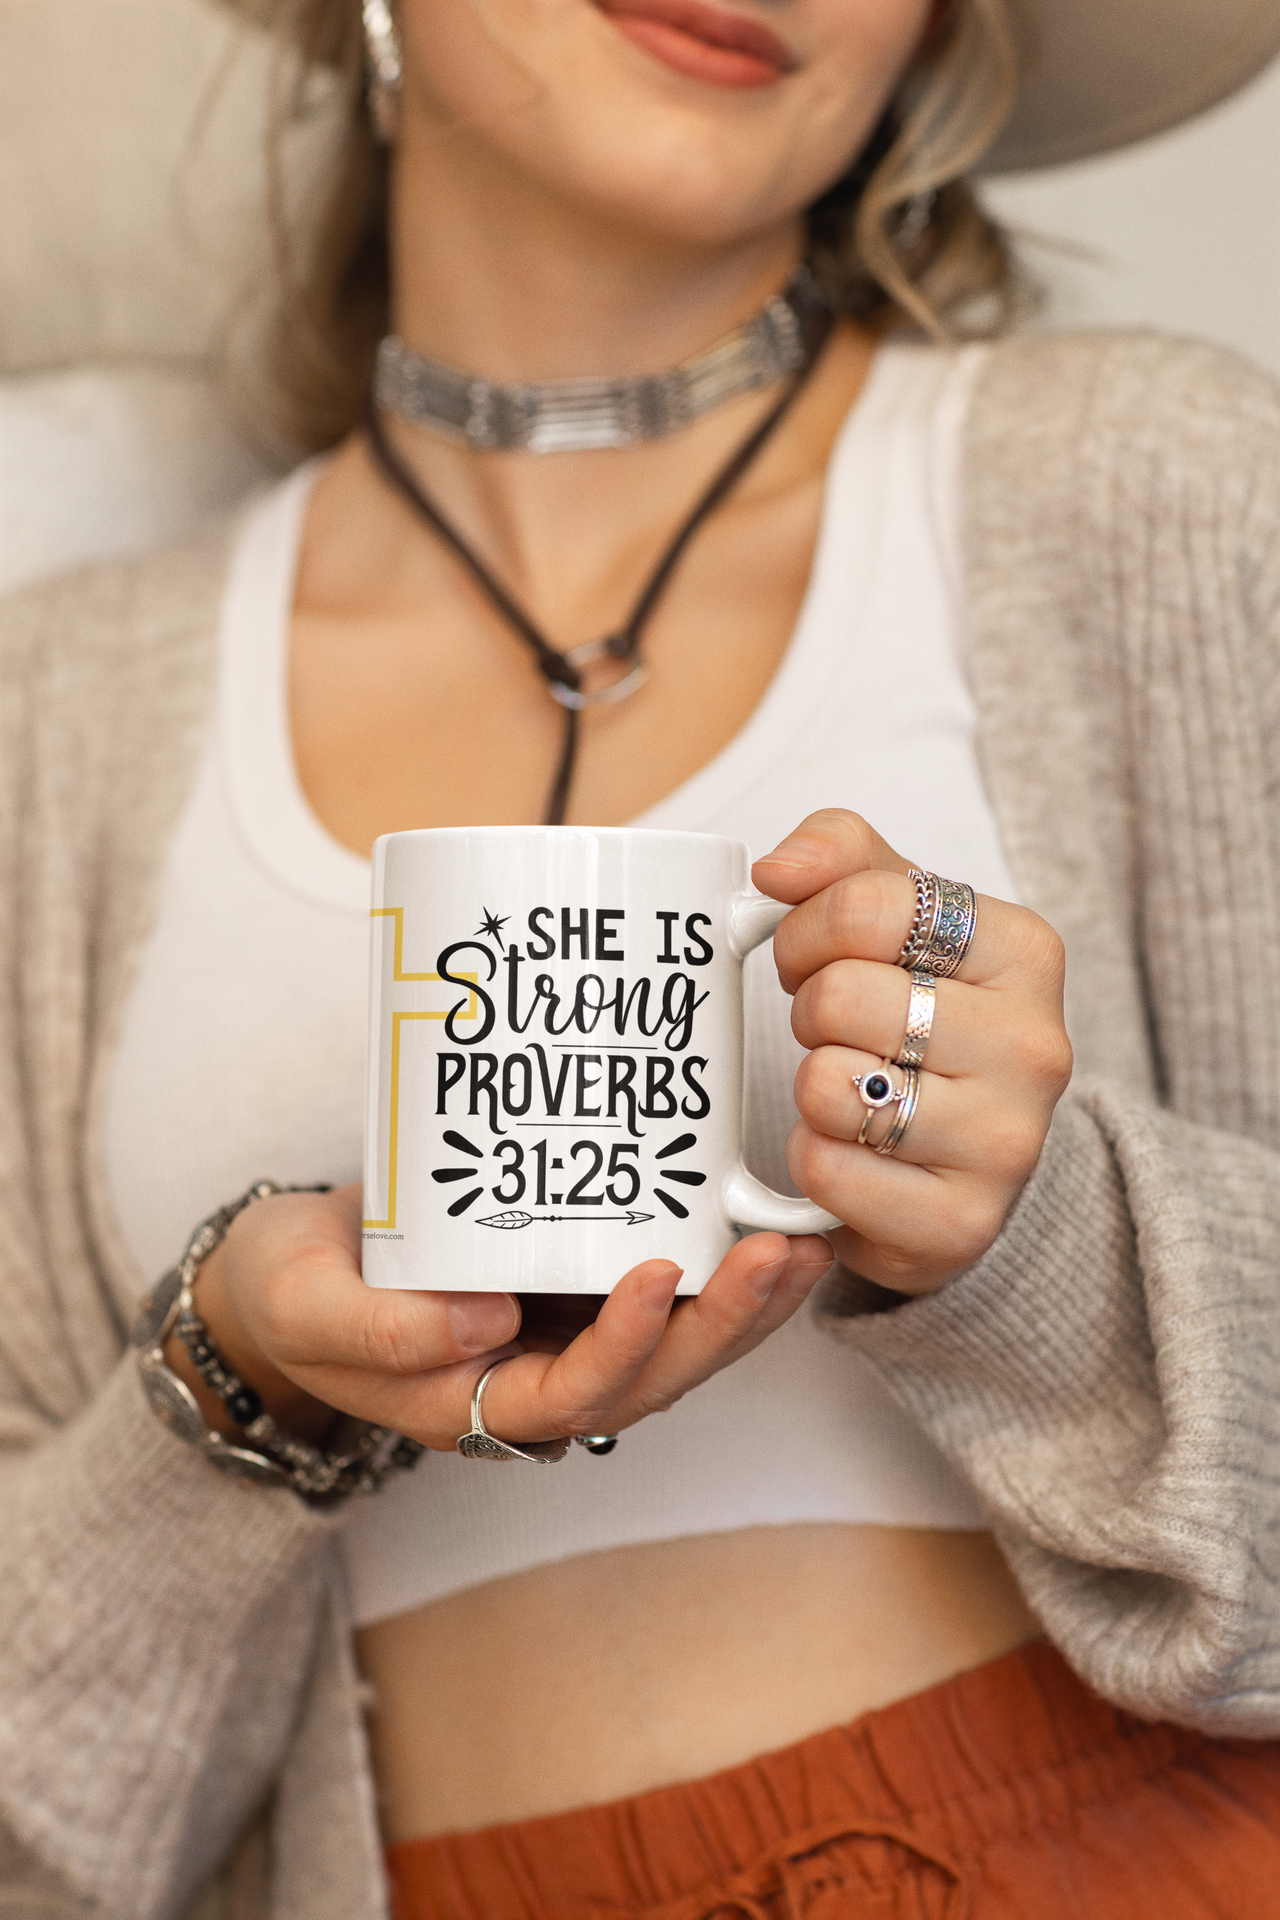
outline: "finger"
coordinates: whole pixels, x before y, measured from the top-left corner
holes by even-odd
[[[1006,1098],[1058,1099],[1070,1078],[1073,1057],[1062,1019],[1060,994],[1036,996],[1017,981],[1001,992],[978,990],[960,981],[940,980],[934,990],[934,1016],[925,1051],[924,1069],[947,1080],[969,1078],[997,1082]],[[911,981],[902,970],[872,962],[834,962],[806,980],[794,996],[791,1025],[798,1040],[809,1049],[830,1045],[849,1047],[896,1060],[903,1048]]]
[[[1011,1101],[1003,1089],[973,1079],[950,1080],[923,1070],[914,1114],[892,1158],[900,1164],[981,1175],[1000,1181],[1021,1179],[1037,1159],[1045,1131],[1044,1103],[1031,1100]],[[797,1071],[796,1104],[803,1121],[814,1131],[853,1150],[859,1157],[871,1154],[890,1134],[899,1108],[887,1104],[871,1119],[866,1145],[855,1145],[868,1112],[853,1078],[880,1070],[882,1062],[866,1052],[827,1046],[810,1053]],[[888,1069],[898,1089],[905,1087],[904,1069]]]
[[[667,1327],[681,1270],[669,1261],[649,1261],[628,1273],[607,1297],[595,1321],[558,1354],[529,1354],[501,1370],[486,1401],[486,1426],[499,1437],[542,1438],[605,1430],[602,1422],[611,1421],[610,1432],[627,1423],[624,1411],[628,1392],[658,1346]]]
[[[823,809],[808,816],[778,847],[753,865],[752,876],[756,886],[773,898],[797,905],[849,875],[872,870],[884,870],[905,875],[912,863],[892,849],[861,816],[845,809]]]
[[[879,869],[862,872],[837,882],[795,908],[780,925],[774,937],[774,954],[782,986],[790,993],[821,968],[844,958],[861,958],[895,966],[915,919],[917,904],[916,884],[904,875]],[[1060,991],[1063,946],[1055,933],[1035,913],[980,894],[973,938],[954,979],[974,985],[1004,986],[1013,978],[1026,990]]]
[[[905,970],[873,961],[837,959],[808,977],[795,992],[791,1015],[792,1031],[806,1049],[833,1045],[859,1049],[881,1058],[897,1059],[903,1050],[912,982]],[[929,1072],[954,1077],[980,1072],[998,1051],[1010,1018],[1008,996],[982,993],[953,980],[939,980],[934,989],[934,1011],[925,1056]]]
[[[714,1298],[693,1321],[710,1319],[716,1293],[735,1283],[748,1289],[749,1299],[729,1305],[714,1334],[685,1338],[699,1329],[681,1325],[672,1358],[664,1359],[660,1383],[637,1390],[649,1363],[671,1337],[671,1328],[697,1301],[682,1303],[681,1314],[671,1318],[671,1304],[680,1273],[671,1263],[651,1262],[627,1275],[604,1304],[598,1320],[559,1356],[510,1346],[410,1378],[334,1366],[304,1369],[309,1390],[341,1409],[400,1431],[432,1448],[450,1450],[470,1425],[470,1397],[479,1376],[499,1359],[514,1356],[485,1391],[484,1423],[498,1438],[539,1441],[569,1433],[623,1430],[662,1404],[670,1404],[741,1350],[743,1335],[753,1345],[793,1312],[832,1263],[830,1246],[816,1236],[781,1246],[780,1278],[766,1291],[759,1270],[780,1268],[771,1255],[781,1237],[760,1235],[734,1249],[708,1288]]]
[[[678,1303],[667,1334],[637,1386],[648,1410],[672,1406],[682,1395],[763,1339],[795,1311],[805,1294],[795,1284],[795,1275],[804,1274],[811,1286],[818,1274],[809,1275],[813,1255],[796,1254],[790,1242],[778,1233],[755,1233],[734,1245],[699,1295]],[[827,1265],[831,1250],[821,1241]]]
[[[690,1389],[760,1345],[802,1306],[833,1262],[832,1249],[827,1239],[816,1235],[791,1239],[788,1256],[765,1299],[763,1307],[744,1330],[733,1326],[735,1310],[715,1295],[739,1284],[732,1272],[721,1269],[698,1298],[677,1303],[668,1333],[638,1384],[639,1391],[664,1406],[671,1405]],[[718,1334],[715,1320],[721,1315]]]
[[[406,1436],[436,1451],[453,1451],[459,1438],[470,1429],[470,1397],[481,1374],[504,1359],[528,1357],[540,1365],[549,1364],[547,1356],[525,1356],[522,1346],[512,1343],[468,1360],[445,1365],[411,1376],[373,1373],[368,1370],[330,1365],[299,1369],[309,1391],[339,1411]],[[485,1415],[487,1425],[490,1407],[486,1396]]]
[[[754,883],[771,897],[797,905],[775,934],[774,947],[782,984],[790,992],[807,975],[833,959],[855,956],[895,963],[915,918],[916,890],[908,875],[914,863],[892,848],[859,814],[830,808],[808,816],[790,837],[752,867]],[[1062,980],[1062,946],[1055,932],[1030,911],[979,894],[977,925],[966,959],[955,977],[976,984],[992,983],[1016,966],[1029,980],[1044,977],[1052,988]],[[834,901],[819,904],[828,892]]]
[[[486,1389],[483,1412],[485,1427],[496,1437],[516,1442],[544,1440],[578,1432],[613,1431],[630,1422],[622,1412],[626,1394],[664,1335],[681,1270],[672,1262],[654,1260],[629,1271],[606,1300],[596,1321],[560,1353],[528,1352],[513,1344],[464,1363],[435,1367],[414,1378],[323,1373],[337,1404],[401,1431],[431,1447],[448,1450],[470,1427],[470,1398],[479,1377],[499,1359],[508,1359]],[[608,1416],[615,1424],[603,1430],[599,1422]]]
[[[365,1285],[359,1272],[359,1215],[352,1216],[348,1197],[341,1193],[324,1196],[280,1195],[241,1214],[227,1238],[228,1282],[245,1329],[272,1363],[289,1375],[302,1366],[329,1365],[403,1374],[450,1363],[494,1348],[512,1339],[519,1328],[519,1305],[510,1294],[372,1289]]]
[[[521,1432],[551,1434],[622,1430],[653,1412],[667,1407],[789,1316],[831,1263],[830,1248],[816,1237],[798,1244],[799,1253],[780,1235],[758,1233],[734,1246],[701,1294],[672,1306],[673,1278],[658,1339],[652,1339],[653,1320],[641,1321],[636,1303],[654,1310],[663,1308],[663,1295],[639,1269],[609,1295],[597,1320],[536,1377],[536,1403],[527,1398],[535,1379],[532,1368],[514,1365],[505,1368],[496,1416],[508,1421],[525,1420]]]
[[[1021,1183],[1003,1182],[944,1169],[939,1171],[859,1149],[818,1133],[801,1120],[788,1138],[787,1157],[793,1180],[846,1224],[829,1235],[837,1255],[850,1269],[888,1286],[917,1290],[974,1263],[993,1243]]]

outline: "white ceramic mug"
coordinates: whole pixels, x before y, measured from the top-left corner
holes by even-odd
[[[680,1293],[700,1292],[744,1226],[795,1234],[827,1231],[840,1223],[827,1211],[764,1187],[742,1164],[744,957],[772,934],[787,909],[750,888],[748,847],[717,835],[624,829],[492,827],[410,831],[381,836],[374,848],[363,1274],[371,1286],[577,1293],[606,1293],[627,1270],[649,1257],[672,1259],[683,1268]]]

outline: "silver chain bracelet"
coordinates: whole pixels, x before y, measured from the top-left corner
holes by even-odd
[[[389,1429],[337,1414],[346,1446],[327,1452],[284,1432],[262,1408],[258,1394],[234,1373],[216,1347],[194,1305],[193,1288],[200,1264],[225,1238],[233,1220],[252,1203],[282,1192],[315,1192],[327,1189],[287,1187],[263,1179],[205,1220],[192,1234],[182,1258],[143,1302],[130,1342],[137,1351],[143,1390],[154,1413],[177,1437],[199,1448],[212,1465],[247,1484],[290,1487],[311,1505],[330,1506],[357,1492],[377,1492],[393,1471],[410,1468],[425,1449]],[[229,1441],[208,1427],[194,1394],[164,1360],[163,1346],[173,1331],[181,1338],[202,1380],[217,1395],[252,1447]]]

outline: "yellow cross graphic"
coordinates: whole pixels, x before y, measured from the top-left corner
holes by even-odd
[[[368,1228],[395,1229],[396,1219],[399,1114],[401,1028],[404,1021],[447,1019],[451,1007],[436,1008],[393,1008],[391,1012],[391,1038],[389,1092],[389,1118],[387,1200],[388,1210],[386,1219],[364,1219],[363,1226]],[[371,910],[371,917],[394,919],[394,936],[391,977],[392,983],[440,983],[439,973],[430,971],[406,971],[403,966],[403,907],[386,907]],[[476,994],[472,990],[466,1011],[458,1014],[459,1021],[479,1019],[479,1005]],[[462,972],[457,977],[475,985],[477,974]]]

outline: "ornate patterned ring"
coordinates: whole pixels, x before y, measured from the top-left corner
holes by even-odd
[[[910,971],[925,971],[939,979],[953,976],[962,964],[976,930],[976,898],[973,888],[966,883],[947,880],[924,870],[910,869],[910,877],[916,886],[917,906],[912,925],[896,964]]]

